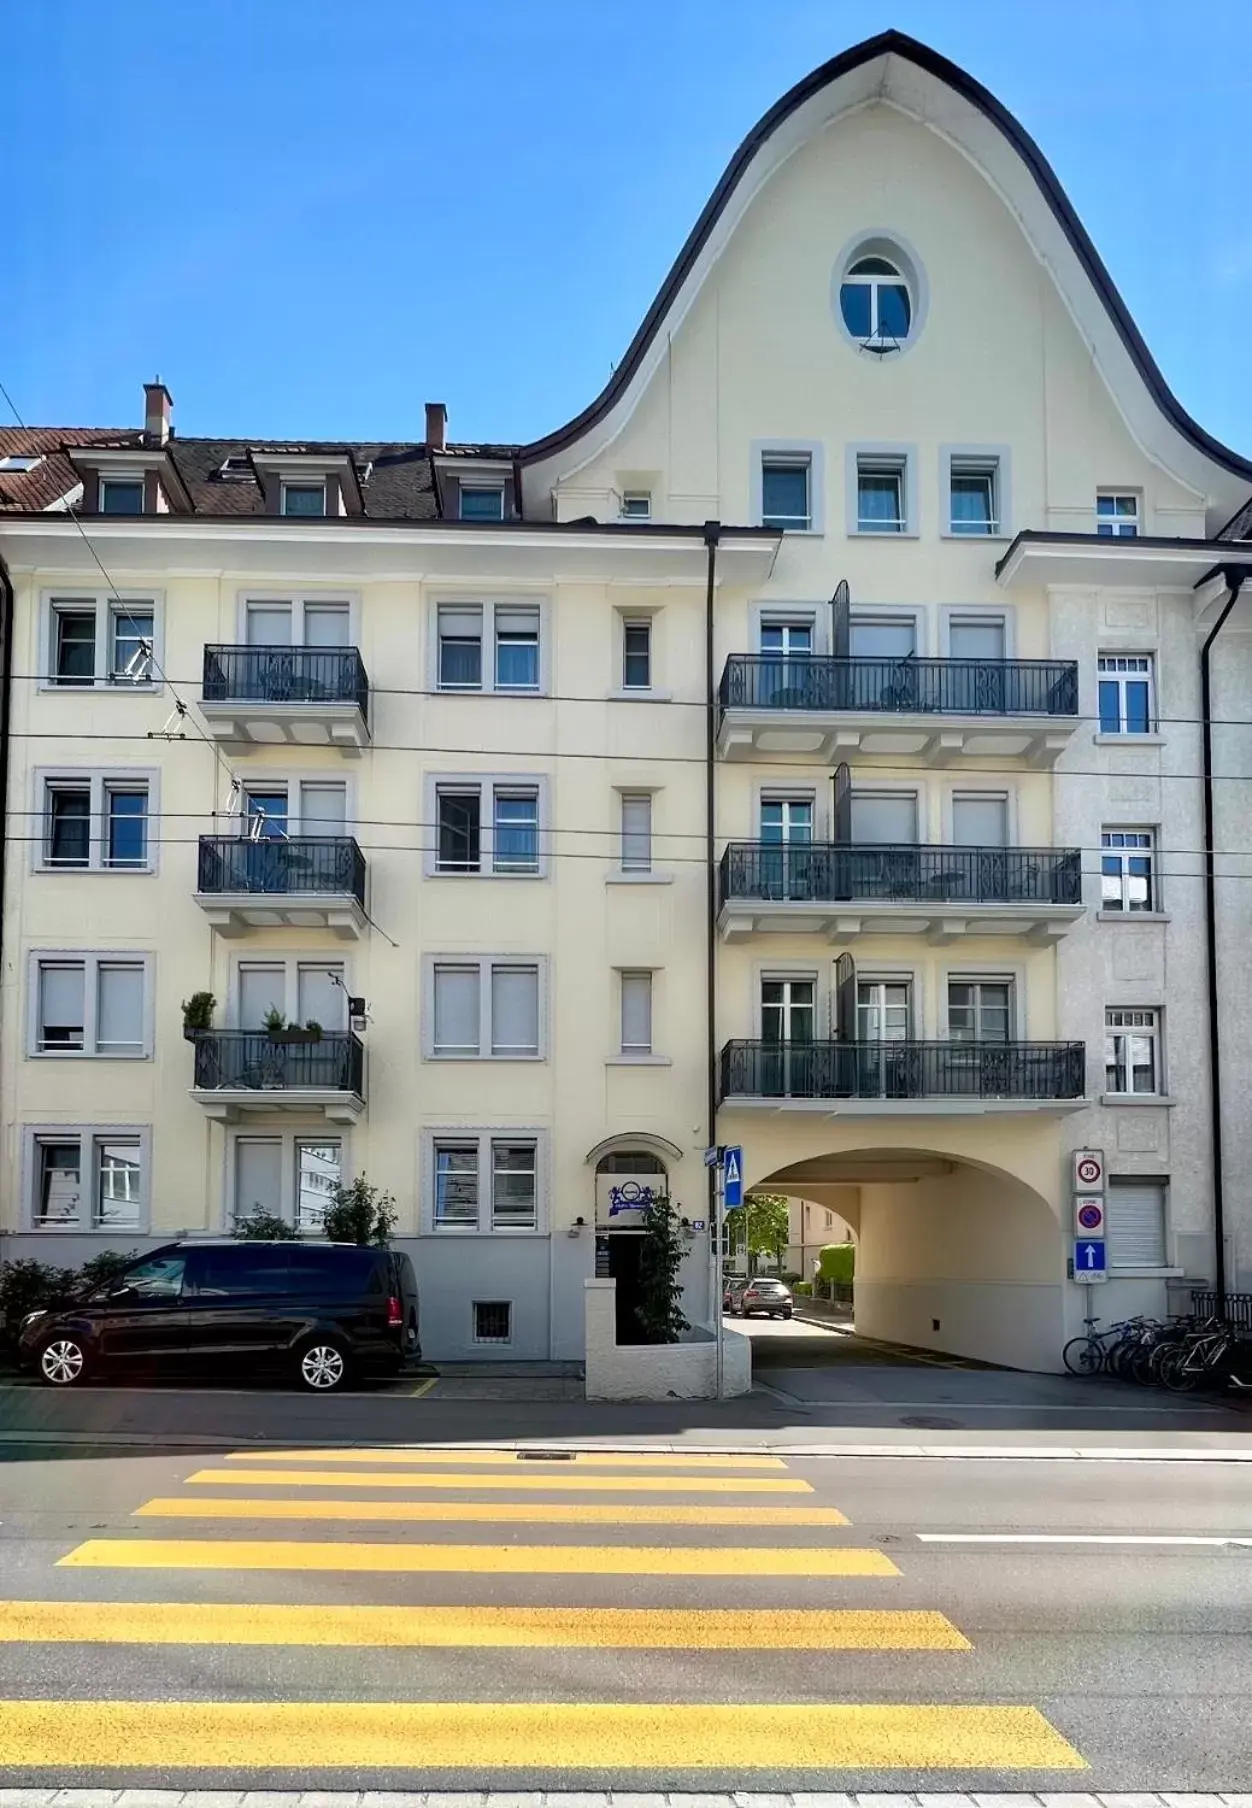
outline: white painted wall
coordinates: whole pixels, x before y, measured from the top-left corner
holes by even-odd
[[[608,1400],[716,1399],[716,1348],[711,1331],[697,1326],[681,1343],[664,1345],[618,1345],[615,1339],[616,1281],[591,1279],[585,1282],[585,1390],[587,1399]],[[726,1327],[723,1351],[723,1396],[735,1397],[751,1391],[751,1343],[748,1337]]]

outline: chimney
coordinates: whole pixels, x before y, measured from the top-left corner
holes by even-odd
[[[443,451],[445,444],[447,413],[446,405],[441,402],[426,402],[425,407],[425,417],[426,421],[425,436],[426,444],[433,450]]]
[[[145,406],[144,413],[144,429],[146,439],[151,443],[164,447],[170,438],[171,426],[172,397],[164,384],[157,380],[144,385]]]

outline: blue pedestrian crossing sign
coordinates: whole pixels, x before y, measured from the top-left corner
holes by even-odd
[[[1107,1279],[1107,1244],[1103,1238],[1075,1239],[1073,1261],[1074,1277],[1077,1281]]]
[[[738,1208],[743,1203],[743,1167],[742,1148],[738,1146],[727,1146],[723,1152],[723,1202],[726,1209]]]

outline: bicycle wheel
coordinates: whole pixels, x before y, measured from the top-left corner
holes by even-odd
[[[1128,1382],[1131,1378],[1131,1365],[1137,1344],[1128,1338],[1116,1343],[1106,1354],[1105,1365],[1109,1373],[1119,1380]]]
[[[1180,1345],[1171,1350],[1162,1360],[1158,1370],[1158,1378],[1162,1386],[1170,1391],[1180,1393],[1188,1391],[1195,1387],[1199,1379],[1198,1373],[1187,1365],[1191,1352],[1184,1346]]]
[[[1103,1350],[1096,1339],[1085,1337],[1077,1337],[1067,1342],[1062,1351],[1063,1364],[1073,1374],[1079,1376],[1091,1376],[1097,1374],[1103,1366],[1104,1361]]]

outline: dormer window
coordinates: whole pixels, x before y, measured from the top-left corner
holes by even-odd
[[[283,515],[309,518],[326,516],[326,483],[311,483],[283,482],[281,488],[281,511]]]
[[[460,487],[460,519],[474,521],[502,521],[504,517],[504,484],[495,485],[477,484],[469,485],[462,483]]]
[[[0,474],[26,474],[38,467],[42,460],[42,454],[10,454],[0,457]]]
[[[144,513],[144,482],[141,476],[101,477],[99,488],[99,511],[103,514],[128,515]]]

